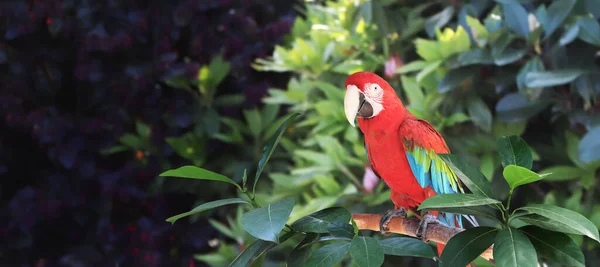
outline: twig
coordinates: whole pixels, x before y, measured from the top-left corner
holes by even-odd
[[[447,244],[451,237],[464,230],[457,228],[451,227],[439,224],[431,224],[427,227],[425,235],[426,239],[438,243]],[[404,219],[400,217],[394,217],[388,225],[390,232],[400,234],[416,237],[416,233],[419,223],[419,219],[412,217]],[[352,217],[356,223],[358,228],[362,230],[368,230],[379,231],[379,223],[382,216],[377,214],[353,214]],[[493,260],[493,247],[490,247],[479,256],[489,261]]]

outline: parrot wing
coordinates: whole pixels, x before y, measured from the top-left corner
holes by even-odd
[[[415,177],[423,189],[429,186],[438,194],[444,194],[465,193],[462,183],[454,172],[438,154],[448,154],[450,151],[441,135],[425,120],[409,119],[400,125],[399,133],[405,146],[406,155],[411,169]],[[446,221],[447,225],[452,225],[453,217],[458,224],[462,229],[462,222],[457,214],[445,213],[444,216],[439,216],[441,221]],[[473,217],[464,215],[466,219],[476,226],[478,225]]]

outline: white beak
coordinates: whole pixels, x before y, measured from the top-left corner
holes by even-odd
[[[355,121],[360,105],[360,95],[361,93],[358,88],[354,85],[348,85],[347,88],[344,99],[344,109],[346,117],[349,123],[355,128]]]

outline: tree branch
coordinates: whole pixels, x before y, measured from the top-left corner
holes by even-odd
[[[464,230],[439,224],[428,224],[425,235],[426,239],[437,243],[446,244],[452,236]],[[416,217],[411,217],[404,219],[400,217],[394,217],[388,225],[390,232],[400,234],[416,237],[416,231],[420,221]],[[377,214],[353,214],[352,217],[360,230],[366,230],[379,231],[379,223],[382,216]],[[489,261],[493,261],[493,247],[490,247],[480,255],[480,256]]]

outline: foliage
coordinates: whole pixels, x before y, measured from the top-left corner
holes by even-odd
[[[473,185],[492,184],[471,192],[485,196],[468,196],[488,205],[504,200],[504,208],[472,206],[446,207],[458,213],[470,212],[490,224],[508,226],[487,236],[486,242],[494,242],[498,234],[513,235],[512,229],[518,229],[519,238],[527,237],[540,256],[539,261],[562,261],[550,248],[539,246],[544,234],[564,245],[565,251],[585,251],[585,265],[598,265],[597,243],[579,236],[583,230],[567,230],[562,225],[544,226],[569,233],[551,235],[539,228],[521,227],[527,223],[549,220],[544,215],[511,208],[508,204],[524,207],[538,203],[553,204],[576,211],[591,220],[597,229],[600,219],[596,181],[600,156],[597,148],[598,124],[598,65],[597,61],[599,4],[592,0],[531,1],[359,1],[342,0],[326,2],[305,1],[303,16],[296,19],[285,43],[276,47],[271,57],[256,60],[254,66],[258,70],[294,74],[285,89],[272,88],[263,101],[270,105],[278,105],[303,114],[281,141],[283,156],[288,155],[291,162],[269,172],[268,177],[257,184],[256,199],[261,203],[271,203],[293,196],[296,204],[289,218],[291,222],[332,206],[342,207],[353,213],[381,213],[391,207],[386,186],[377,180],[369,169],[359,131],[348,126],[343,113],[343,82],[348,74],[358,71],[381,72],[394,88],[409,110],[419,118],[428,120],[444,136],[454,155],[443,156],[455,170],[475,166],[461,171],[465,180]],[[313,255],[310,251],[350,251],[350,245],[309,248],[302,245],[320,239],[312,235],[302,238],[294,235],[263,257],[268,262],[280,260],[292,247],[295,255]],[[399,258],[386,255],[386,261],[403,266],[430,264],[432,259],[405,257]],[[581,256],[563,257],[571,266],[581,264]],[[504,255],[519,259],[522,255],[500,251]]]
[[[489,225],[470,228],[452,237],[439,257],[440,266],[464,266],[473,261],[484,251],[493,245],[494,260],[501,266],[538,266],[538,258],[557,264],[566,264],[585,267],[584,254],[567,234],[584,235],[600,243],[600,236],[594,224],[579,213],[550,204],[530,204],[511,210],[511,200],[516,187],[539,181],[548,175],[540,175],[526,168],[511,163],[504,167],[505,184],[511,188],[505,204],[489,195],[491,184],[483,178],[473,179],[473,174],[483,177],[476,168],[455,157],[444,157],[445,161],[450,164],[460,178],[472,193],[468,194],[441,194],[428,198],[420,205],[419,210],[431,210],[453,212],[480,216],[478,209],[485,208],[500,211],[489,215]],[[257,239],[238,255],[228,266],[245,266],[264,259],[262,255],[278,248],[291,250],[287,265],[318,266],[332,266],[342,261],[349,255],[349,260],[359,266],[382,266],[386,254],[390,255],[435,258],[432,248],[419,240],[406,237],[399,237],[380,239],[359,233],[346,209],[339,207],[323,209],[295,220],[290,226],[286,224],[296,204],[292,196],[261,206],[255,201],[254,186],[251,191],[244,183],[240,185],[221,175],[202,169],[189,166],[164,172],[161,176],[176,176],[229,183],[237,187],[240,197],[245,196],[250,203],[239,198],[218,200],[203,204],[195,209],[199,211],[227,204],[246,203],[255,206],[240,217],[241,225],[248,233]],[[531,167],[532,157],[526,142],[517,136],[499,138],[500,143],[510,140],[513,145],[502,147],[499,152],[502,162],[518,162]],[[264,150],[265,159],[276,147],[281,133],[298,114],[293,114],[282,125]],[[303,238],[295,247],[287,247],[282,244],[298,234]],[[190,214],[185,213],[173,217],[179,218]],[[262,161],[258,164],[266,164],[267,160]],[[538,257],[530,257],[536,253]],[[170,217],[167,221],[174,222]]]
[[[241,135],[234,135],[230,125],[244,119],[242,109],[252,110],[261,104],[260,99],[270,86],[285,85],[288,75],[258,73],[249,66],[257,58],[272,53],[274,45],[283,41],[283,34],[289,32],[294,14],[293,3],[237,0],[223,1],[83,1],[47,0],[42,1],[1,1],[0,7],[0,173],[3,178],[0,194],[2,198],[0,228],[0,262],[13,266],[170,266],[189,265],[194,253],[214,250],[208,240],[220,233],[205,219],[194,215],[197,225],[179,221],[175,228],[163,221],[171,212],[191,209],[193,202],[230,194],[227,190],[213,185],[195,187],[188,181],[167,184],[155,175],[167,169],[194,163],[239,179],[247,161],[255,162],[254,153],[240,154],[239,143],[254,139],[240,127],[234,126]],[[278,117],[279,107],[261,109],[266,120]],[[220,221],[228,212],[213,212],[213,219]]]

